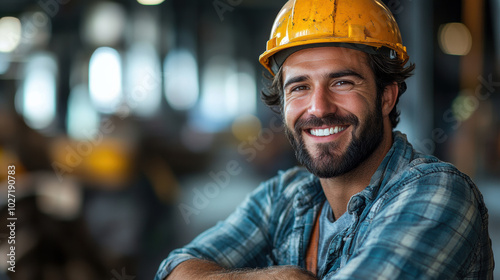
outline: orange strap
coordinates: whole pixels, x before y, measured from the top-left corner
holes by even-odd
[[[306,253],[305,263],[306,265],[306,269],[316,275],[317,273],[317,265],[318,253],[319,231],[320,233],[319,224],[319,218],[321,215],[321,211],[322,213],[323,206],[321,206],[320,210],[315,220],[314,226],[313,229]]]

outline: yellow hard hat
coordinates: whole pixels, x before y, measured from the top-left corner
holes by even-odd
[[[266,51],[259,58],[260,63],[274,75],[289,54],[300,49],[318,46],[324,46],[325,43],[372,52],[387,50],[390,56],[401,60],[403,65],[408,61],[409,57],[403,44],[399,28],[390,10],[379,0],[289,0],[283,7],[275,19]]]

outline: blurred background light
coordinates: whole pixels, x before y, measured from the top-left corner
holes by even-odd
[[[39,53],[28,58],[22,77],[23,83],[20,91],[18,91],[16,98],[16,107],[18,112],[22,115],[29,126],[34,129],[44,129],[51,125],[55,118],[56,114],[56,88],[58,68],[55,58],[49,54]]]
[[[20,42],[21,38],[21,23],[19,19],[14,17],[2,17],[0,20],[0,52],[11,52],[16,49]]]
[[[236,66],[232,57],[222,56],[216,56],[208,60],[202,71],[202,84],[200,104],[199,110],[196,110],[194,122],[200,130],[208,132],[217,132],[225,129],[235,115],[237,108],[237,93],[229,80],[230,76],[236,71]]]
[[[91,55],[89,66],[89,85],[91,100],[96,109],[101,112],[110,114],[116,112],[122,100],[122,65],[120,55],[115,49],[107,47],[100,47]]]
[[[52,26],[50,18],[43,12],[38,11],[36,12],[27,12],[22,14],[20,18],[22,27],[22,33],[21,44],[20,48],[24,51],[27,51],[31,49],[37,49],[45,48],[48,44],[51,37],[51,32]]]
[[[110,188],[119,187],[123,186],[123,182],[127,181],[128,177],[131,173],[130,167],[131,163],[129,154],[131,152],[127,144],[119,140],[107,138],[98,145],[93,145],[91,151],[83,163],[84,167],[82,168],[88,173],[88,177],[92,177],[95,183],[99,183],[109,187]]]
[[[142,117],[149,117],[159,112],[162,98],[161,89],[161,69],[159,56],[153,45],[148,43],[139,42],[134,44],[127,53],[125,66],[125,90],[126,102],[133,113]]]
[[[454,55],[462,56],[467,55],[470,51],[472,47],[472,37],[470,32],[466,25],[462,23],[458,23],[448,23],[440,27],[439,32],[439,44],[443,52],[447,54]]]
[[[99,115],[92,105],[89,94],[87,85],[78,85],[72,89],[68,98],[67,128],[69,137],[78,140],[88,140],[97,134],[100,120]]]
[[[472,90],[465,89],[460,91],[457,97],[453,100],[451,109],[453,113],[454,118],[460,122],[463,122],[469,119],[472,115],[479,107],[479,99],[475,96],[474,96]]]
[[[127,19],[126,18],[126,12],[122,5],[117,3],[104,1],[96,4],[88,12],[84,21],[82,34],[85,41],[96,46],[113,46],[119,42],[124,32]]]
[[[242,115],[236,118],[232,125],[232,130],[234,137],[240,141],[240,142],[249,141],[249,138],[253,137],[257,137],[262,128],[262,124],[258,117],[254,115],[249,114],[247,115]]]
[[[64,180],[63,182],[55,181],[55,177],[46,178],[40,178],[39,186],[36,191],[37,195],[37,205],[39,210],[44,213],[62,220],[69,220],[76,219],[80,214],[83,202],[82,190],[74,180]]]
[[[253,74],[253,68],[250,64],[243,62],[235,63],[234,60],[226,56],[216,56],[208,61],[202,72],[202,95],[200,101],[200,109],[195,114],[194,121],[203,131],[214,132],[220,131],[227,128],[236,117],[243,114],[255,114],[256,110],[256,89],[255,78]]]
[[[230,102],[232,102],[231,108],[236,108],[236,112],[232,112],[235,116],[247,114],[255,114],[257,106],[257,88],[255,80],[254,71],[252,64],[246,61],[240,61],[238,64],[238,70],[236,73],[232,73],[229,77],[226,85],[227,87],[228,97],[231,98]],[[233,92],[236,92],[236,94],[229,94]]]
[[[164,2],[164,0],[137,0],[137,2],[143,5],[158,5]]]
[[[192,108],[197,102],[199,98],[198,66],[195,57],[190,51],[183,49],[173,50],[166,56],[164,63],[165,95],[168,104],[173,108],[177,110],[186,110]]]

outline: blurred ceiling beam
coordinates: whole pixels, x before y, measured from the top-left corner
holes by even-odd
[[[462,18],[463,23],[468,27],[471,33],[473,43],[470,52],[461,58],[461,75],[460,79],[461,83],[461,89],[474,89],[478,82],[477,78],[483,73],[484,61],[483,57],[484,53],[484,13],[485,5],[484,0],[463,0],[462,4],[463,8],[462,9],[463,13]]]
[[[481,115],[487,113],[487,110],[478,110],[479,106],[483,105],[476,95],[478,86],[480,83],[478,79],[483,75],[484,63],[484,39],[485,0],[462,0],[462,22],[469,28],[472,38],[473,43],[470,52],[461,58],[460,65],[460,94],[465,94],[463,104],[463,109],[470,110],[472,114],[469,118],[463,121],[457,131],[452,149],[452,153],[453,161],[460,170],[472,177],[476,175],[481,150],[485,148],[480,146],[484,139],[484,131],[480,126]]]

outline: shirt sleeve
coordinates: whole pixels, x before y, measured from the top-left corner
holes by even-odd
[[[172,251],[166,259],[162,262],[156,275],[155,280],[165,279],[177,265],[187,260],[195,258],[209,260],[227,268],[260,267],[266,266],[267,262],[266,256],[268,255],[267,251],[270,247],[269,233],[268,233],[271,210],[271,202],[273,186],[273,179],[260,186],[248,196],[245,200],[226,220],[219,222],[214,226],[201,234],[185,247]]]
[[[488,279],[480,268],[474,267],[478,262],[482,262],[491,256],[484,256],[479,252],[489,252],[483,249],[491,246],[487,231],[486,209],[481,196],[472,182],[459,173],[449,172],[434,172],[426,175],[414,174],[398,186],[393,187],[390,192],[384,194],[373,215],[363,221],[370,223],[364,237],[360,240],[348,262],[334,274],[327,275],[326,279],[462,279],[475,273],[474,279]]]

